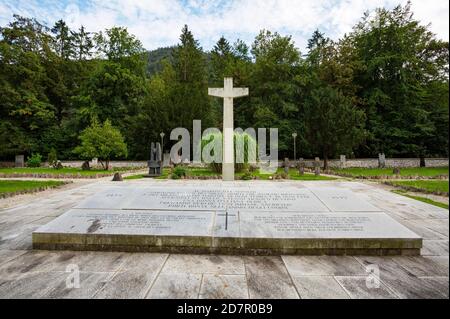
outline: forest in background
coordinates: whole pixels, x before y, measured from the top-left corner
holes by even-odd
[[[108,120],[123,134],[128,150],[128,159],[147,159],[151,142],[160,140],[160,132],[166,132],[165,149],[176,142],[167,140],[170,131],[178,126],[192,130],[192,120],[202,120],[202,128],[221,127],[222,115],[222,100],[207,96],[207,87],[221,87],[225,76],[234,77],[235,86],[249,87],[251,96],[235,100],[235,127],[279,128],[279,157],[293,156],[292,132],[297,132],[297,158],[319,156],[326,159],[345,154],[349,157],[375,157],[382,152],[388,157],[448,157],[449,83],[449,43],[436,38],[428,26],[420,24],[413,16],[409,4],[390,10],[380,8],[373,14],[367,13],[350,33],[335,42],[319,31],[313,33],[305,52],[298,51],[291,37],[263,29],[250,45],[239,40],[232,44],[222,36],[210,52],[205,52],[187,26],[183,27],[178,45],[147,52],[137,38],[122,27],[115,27],[93,34],[83,28],[72,31],[62,19],[49,27],[32,18],[17,16],[8,25],[0,27],[0,159],[13,159],[15,154],[48,153],[55,148],[60,159],[77,159],[73,151],[80,142],[79,135],[94,121],[103,122]]]

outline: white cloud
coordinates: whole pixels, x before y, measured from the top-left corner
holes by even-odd
[[[149,49],[176,44],[183,24],[188,24],[205,49],[210,49],[220,36],[224,35],[232,41],[238,38],[251,42],[261,29],[268,29],[292,35],[298,47],[304,48],[307,40],[316,28],[325,31],[327,35],[335,39],[350,31],[366,10],[371,10],[381,6],[391,8],[400,3],[404,4],[407,0],[238,0],[220,1],[198,0],[113,0],[109,1],[93,0],[67,0],[63,2],[52,0],[0,0],[0,22],[10,21],[13,13],[35,17],[48,23],[52,23],[62,17],[74,28],[82,24],[91,31],[97,31],[117,25],[125,26],[142,41],[145,47]],[[416,17],[426,24],[432,22],[432,29],[440,38],[448,40],[449,4],[448,0],[413,0],[413,8]]]

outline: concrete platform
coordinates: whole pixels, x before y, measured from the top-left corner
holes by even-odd
[[[422,238],[370,203],[358,194],[348,189],[337,187],[273,187],[268,184],[264,187],[249,184],[237,185],[222,183],[212,187],[195,184],[182,187],[165,187],[140,185],[109,187],[85,200],[64,214],[33,232],[33,248],[38,249],[98,250],[111,251],[142,252],[209,253],[255,255],[418,255],[422,246]]]

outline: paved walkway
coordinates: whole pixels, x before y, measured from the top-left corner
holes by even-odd
[[[33,251],[31,247],[31,233],[38,227],[45,224],[74,206],[81,200],[112,183],[104,180],[75,184],[63,189],[40,193],[38,196],[18,199],[15,205],[0,209],[0,298],[449,298],[449,226],[448,211],[388,192],[381,187],[354,182],[254,182],[259,183],[272,183],[277,186],[294,185],[300,187],[307,184],[350,188],[424,238],[424,248],[420,257],[372,257],[292,256],[270,257],[156,254],[146,253],[121,253],[54,251]],[[221,181],[166,181],[134,180],[123,183],[160,183],[168,186],[198,183],[205,184],[217,184]],[[80,270],[80,288],[73,288],[73,270]],[[381,282],[376,279],[379,272]]]

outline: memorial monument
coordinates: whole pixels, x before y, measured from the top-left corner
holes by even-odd
[[[162,156],[161,147],[160,143],[153,143],[152,141],[150,151],[150,159],[148,162],[149,172],[147,176],[145,177],[156,177],[161,176],[162,172]]]
[[[152,185],[141,184],[111,187],[88,198],[70,210],[33,233],[33,248],[38,249],[96,250],[117,251],[201,253],[266,255],[291,254],[316,255],[320,254],[337,255],[418,255],[422,246],[422,239],[378,208],[353,192],[341,187],[296,187],[291,184],[281,187],[259,184],[246,187],[231,184],[221,185],[200,185],[195,183],[164,186],[152,181]]]
[[[239,97],[248,96],[249,92],[248,88],[233,88],[233,78],[224,78],[224,88],[208,88],[208,95],[224,98],[223,99],[223,150],[222,177],[224,181],[234,181],[234,127],[233,104],[233,99]]]

